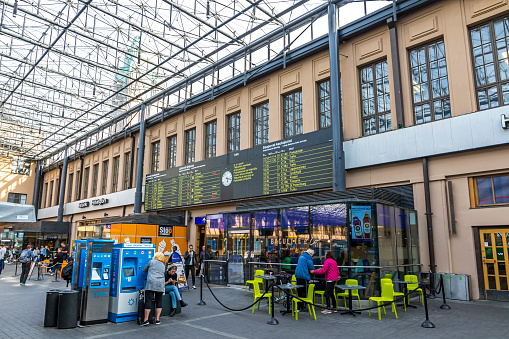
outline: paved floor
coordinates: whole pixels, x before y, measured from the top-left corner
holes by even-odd
[[[133,322],[120,324],[110,323],[66,330],[59,330],[55,328],[43,328],[43,321],[46,290],[65,287],[65,283],[51,282],[51,276],[42,281],[28,281],[26,286],[19,286],[19,277],[13,277],[14,265],[8,265],[0,277],[0,338],[31,338],[58,337],[89,338],[139,338],[144,335],[167,337],[171,336],[187,338],[305,338],[337,336],[355,338],[367,337],[388,338],[422,338],[426,337],[443,338],[451,338],[508,337],[507,319],[509,315],[509,303],[489,302],[485,301],[469,302],[449,301],[452,311],[439,310],[440,300],[430,300],[430,318],[437,328],[425,329],[420,326],[425,319],[424,308],[410,309],[406,313],[398,308],[399,319],[396,320],[390,311],[380,322],[375,314],[370,318],[365,311],[355,318],[337,313],[327,315],[317,314],[317,322],[306,313],[301,313],[298,321],[288,315],[281,316],[278,311],[284,308],[279,303],[276,308],[279,325],[273,326],[265,324],[269,318],[267,306],[264,302],[258,311],[229,312],[217,303],[209,292],[204,290],[204,298],[207,306],[196,306],[199,299],[199,289],[182,293],[184,300],[190,304],[182,313],[172,318],[162,317],[162,324],[140,327]],[[252,294],[244,295],[244,291],[238,288],[212,287],[214,292],[223,303],[233,308],[241,308],[253,302]]]

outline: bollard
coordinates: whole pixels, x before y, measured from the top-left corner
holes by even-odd
[[[422,289],[423,289],[423,299],[424,303],[426,320],[421,324],[421,327],[428,328],[435,328],[435,326],[429,319],[428,309],[427,300],[427,290],[425,284]]]
[[[207,304],[203,301],[203,274],[200,274],[200,300],[197,305],[198,305],[202,306]]]
[[[452,308],[448,305],[447,306],[446,300],[444,287],[443,280],[443,275],[440,275],[440,282],[442,294],[443,299],[443,303],[440,307],[440,309],[449,310]]]
[[[278,320],[274,318],[274,301],[275,303],[274,296],[274,283],[272,283],[271,290],[271,317],[266,324],[275,325],[279,324]]]

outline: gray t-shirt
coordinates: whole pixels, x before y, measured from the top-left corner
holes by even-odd
[[[158,260],[150,260],[146,266],[143,271],[148,273],[147,278],[147,282],[145,288],[147,290],[158,292],[165,292],[165,264]]]

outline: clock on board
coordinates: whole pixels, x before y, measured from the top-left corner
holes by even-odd
[[[231,172],[227,170],[227,171],[224,172],[222,178],[222,182],[224,186],[228,186],[232,183],[233,179],[233,176]]]

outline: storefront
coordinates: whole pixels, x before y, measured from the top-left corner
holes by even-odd
[[[62,242],[68,243],[70,223],[66,222],[44,221],[36,221],[38,222],[17,223],[4,229],[4,231],[8,229],[8,232],[3,232],[1,238],[3,245],[13,246],[13,248],[23,248],[30,243],[34,248],[48,246],[51,252],[56,250]]]

